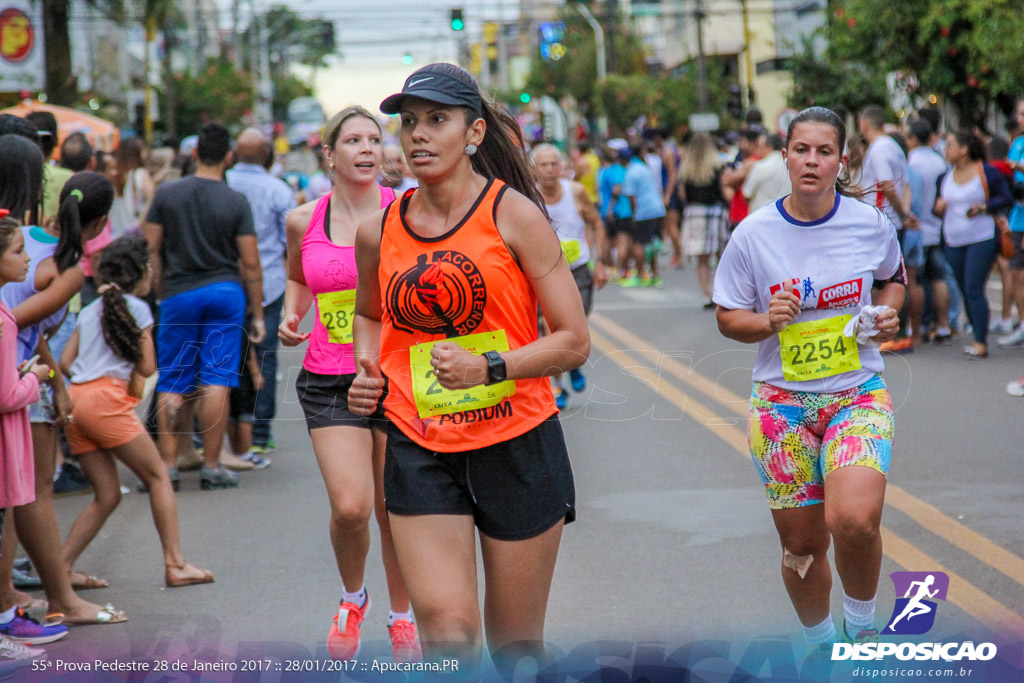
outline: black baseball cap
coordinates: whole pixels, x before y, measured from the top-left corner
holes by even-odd
[[[466,107],[476,112],[482,112],[482,98],[475,82],[469,74],[455,65],[444,63],[434,63],[417,70],[407,78],[401,92],[388,97],[380,104],[380,111],[389,115],[399,114],[404,97],[410,96],[442,104]],[[470,77],[468,83],[456,74]]]

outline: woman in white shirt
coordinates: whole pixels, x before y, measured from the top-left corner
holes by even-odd
[[[840,193],[846,133],[841,119],[829,110],[815,106],[800,113],[790,124],[784,153],[793,193],[750,214],[737,228],[723,254],[716,276],[714,295],[720,332],[729,338],[758,345],[748,423],[751,452],[765,489],[783,550],[781,561],[782,578],[811,647],[828,649],[838,636],[829,609],[832,575],[826,550],[834,539],[836,564],[844,592],[843,638],[849,642],[875,639],[874,606],[882,558],[880,520],[892,450],[893,404],[879,373],[885,368],[877,347],[859,343],[847,325],[859,320],[865,335],[875,328],[875,342],[894,338],[905,293],[904,269],[894,226],[879,210]],[[889,307],[876,312],[861,310],[872,303]]]
[[[984,163],[985,151],[982,141],[970,131],[962,130],[947,137],[946,158],[953,168],[941,177],[938,196],[932,213],[943,218],[942,234],[945,246],[944,253],[952,269],[964,298],[966,311],[973,329],[974,343],[963,348],[967,358],[983,358],[988,356],[987,340],[990,312],[985,290],[986,281],[995,261],[997,245],[994,214],[1009,209],[1013,202],[1007,184],[999,170]]]

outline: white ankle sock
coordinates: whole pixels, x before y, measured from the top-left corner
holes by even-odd
[[[10,608],[10,610],[0,613],[0,624],[6,624],[11,622],[14,618],[17,610],[17,606]]]
[[[395,621],[399,620],[403,620],[413,622],[414,620],[412,610],[404,613],[397,613],[393,611],[390,612],[388,620],[388,626],[390,627],[394,625]]]
[[[367,597],[365,585],[363,585],[356,593],[350,593],[343,588],[343,597],[342,601],[351,603],[361,607],[365,604]]]
[[[804,637],[808,645],[817,645],[834,642],[836,639],[836,629],[830,615],[824,621],[817,625],[809,627],[803,626]]]
[[[847,633],[850,637],[855,637],[859,631],[874,628],[875,604],[874,598],[868,601],[863,601],[852,598],[844,593],[844,615]]]

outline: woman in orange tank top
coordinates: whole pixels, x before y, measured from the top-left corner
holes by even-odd
[[[484,619],[492,658],[501,671],[510,671],[522,655],[533,657],[543,668],[550,656],[542,640],[546,608],[562,527],[576,516],[572,473],[547,377],[579,367],[589,355],[589,334],[576,286],[534,184],[518,126],[509,114],[483,99],[472,76],[451,64],[432,64],[410,75],[402,91],[381,103],[382,112],[401,115],[401,143],[420,186],[360,225],[356,240],[358,277],[354,341],[359,370],[348,397],[351,411],[368,415],[388,384],[384,407],[390,420],[384,477],[385,497],[398,559],[420,630],[426,659],[460,658],[460,675],[472,675],[479,663],[482,639],[476,568],[476,528],[479,532],[487,586]],[[539,303],[552,333],[538,340],[536,318]]]

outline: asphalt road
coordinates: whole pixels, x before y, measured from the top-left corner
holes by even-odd
[[[729,680],[730,667],[756,643],[772,637],[802,654],[797,621],[778,576],[779,547],[761,487],[746,450],[744,419],[754,349],[721,338],[711,312],[702,310],[693,269],[667,272],[664,289],[608,289],[598,293],[586,392],[576,395],[562,417],[576,477],[579,520],[565,530],[548,612],[547,640],[556,648],[617,668],[635,681],[642,662],[663,663],[667,653],[692,652],[698,642],[718,653],[702,665],[710,672],[690,680]],[[252,656],[302,660],[325,659],[324,638],[340,596],[340,584],[327,536],[328,503],[293,390],[302,352],[283,352],[276,453],[268,470],[243,474],[239,490],[200,492],[197,473],[184,474],[179,502],[184,550],[189,560],[216,573],[214,585],[164,590],[161,558],[146,496],[131,492],[81,559],[78,569],[107,578],[112,587],[82,594],[128,611],[127,624],[75,628],[65,641],[49,646],[51,660],[110,658],[191,662]],[[921,348],[909,356],[889,356],[885,376],[897,404],[895,452],[883,522],[886,552],[878,602],[878,621],[889,615],[896,595],[887,574],[901,570],[947,572],[952,581],[928,639],[994,640],[1020,673],[1024,626],[1024,470],[1020,434],[1021,401],[1003,393],[1006,382],[1024,373],[1024,351],[995,349],[986,361],[965,361],[956,346]],[[375,533],[366,579],[377,604],[364,625],[364,660],[389,660],[384,579]],[[58,499],[57,508],[64,532],[87,497]],[[836,581],[832,612],[841,620],[841,591]],[[28,674],[26,680],[64,680],[52,672]],[[726,651],[715,650],[710,641],[726,642]],[[209,680],[254,680],[223,675]]]

